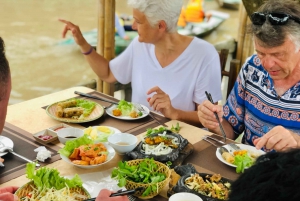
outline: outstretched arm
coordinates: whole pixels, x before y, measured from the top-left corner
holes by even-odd
[[[59,21],[65,24],[62,34],[63,39],[65,37],[68,31],[72,31],[71,32],[75,41],[79,46],[81,50],[81,52],[85,55],[85,59],[86,59],[93,70],[97,75],[99,78],[106,82],[111,83],[115,82],[116,80],[109,67],[109,61],[108,61],[102,56],[97,53],[90,44],[87,43],[81,32],[79,27],[71,22],[61,19],[59,19]]]

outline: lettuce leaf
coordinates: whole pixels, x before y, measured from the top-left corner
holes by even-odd
[[[77,105],[75,106],[84,108],[83,116],[85,116],[85,117],[90,115],[95,107],[96,105],[96,103],[94,102],[89,101],[81,99],[74,99],[77,101]]]
[[[73,140],[67,141],[64,147],[57,152],[67,157],[73,152],[75,148],[77,148],[82,145],[91,144],[93,144],[93,140],[89,138],[89,136],[85,134],[81,137]]]
[[[129,116],[132,110],[134,110],[134,105],[131,103],[124,100],[120,100],[117,107],[119,108],[117,109],[120,109],[122,113],[122,115]]]
[[[77,174],[71,179],[68,179],[60,176],[58,170],[53,168],[43,167],[35,171],[35,163],[27,163],[26,168],[26,170],[27,178],[33,181],[35,185],[38,189],[40,192],[44,189],[54,188],[58,190],[59,190],[67,186],[70,188],[75,187],[82,187],[83,182]]]
[[[236,172],[239,173],[243,173],[245,168],[248,167],[252,166],[254,162],[252,158],[247,154],[243,155],[236,155],[234,158],[234,163],[237,167],[236,168]]]

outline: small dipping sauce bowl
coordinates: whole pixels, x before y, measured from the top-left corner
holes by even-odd
[[[78,128],[70,127],[68,128],[63,128],[58,130],[57,133],[58,138],[61,143],[64,144],[68,141],[71,140],[76,139],[83,136],[84,134],[83,130]]]
[[[127,133],[117,133],[110,135],[108,138],[108,142],[115,150],[118,154],[122,155],[133,150],[136,146],[138,140],[137,137],[131,134]]]
[[[179,192],[181,193],[176,193],[172,195],[169,199],[169,201],[203,201],[203,199],[196,195],[192,193],[184,192]]]

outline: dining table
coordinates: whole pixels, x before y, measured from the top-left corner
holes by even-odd
[[[65,162],[60,156],[57,151],[64,146],[57,140],[48,144],[42,144],[34,139],[33,135],[44,130],[63,123],[49,116],[46,112],[47,106],[57,102],[66,100],[72,98],[80,98],[93,101],[105,107],[110,105],[110,103],[85,97],[81,97],[73,92],[77,91],[110,100],[119,101],[113,97],[83,86],[76,86],[36,98],[8,106],[7,114],[4,128],[1,135],[8,137],[14,142],[14,151],[27,157],[32,160],[36,159],[36,153],[34,149],[41,146],[45,146],[52,153],[52,157],[40,163],[42,167],[56,168],[62,176],[69,176],[91,174],[95,174],[108,171],[117,166],[118,162],[123,160],[124,156],[116,154],[111,161],[96,168],[90,169],[86,169],[80,168]],[[90,122],[80,123],[64,123],[73,127],[84,129],[90,126],[110,126],[118,129],[123,133],[130,133],[138,137],[138,141],[142,140],[148,128],[158,128],[162,126],[150,116],[153,116],[160,122],[169,128],[179,125],[180,127],[179,134],[189,142],[189,150],[180,154],[180,158],[179,165],[192,164],[198,172],[212,174],[217,173],[226,178],[232,181],[236,180],[239,176],[236,172],[234,167],[231,167],[221,162],[216,156],[216,147],[209,143],[203,140],[203,136],[209,135],[222,140],[221,137],[202,128],[196,127],[180,121],[168,119],[158,113],[150,111],[152,115],[136,120],[125,120],[114,118],[105,113],[99,118]],[[5,167],[0,167],[0,187],[9,186],[21,186],[25,184],[29,181],[26,175],[26,166],[27,162],[9,153],[3,156]],[[168,200],[169,193],[172,186],[170,183],[164,187],[160,194],[149,200]],[[226,143],[234,142],[228,138]]]

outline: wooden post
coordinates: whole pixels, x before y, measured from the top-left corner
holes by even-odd
[[[108,60],[110,60],[114,58],[114,49],[115,27],[115,0],[99,0],[98,22],[98,33],[97,52],[103,56]],[[102,81],[102,80],[98,79],[97,86],[97,90],[106,94],[113,95],[114,91],[114,85]]]

